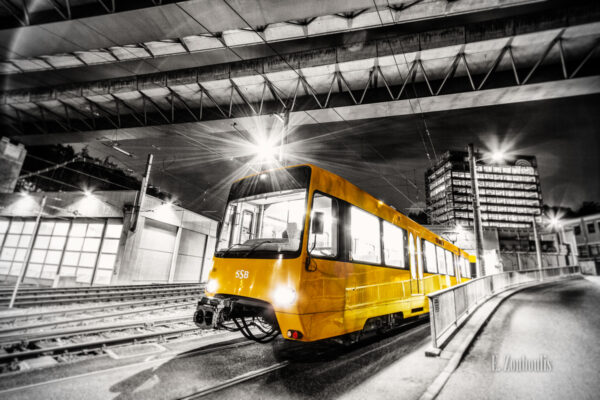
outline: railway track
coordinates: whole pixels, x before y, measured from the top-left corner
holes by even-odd
[[[188,295],[139,301],[125,302],[119,302],[112,304],[105,304],[92,306],[72,308],[64,308],[56,310],[50,310],[21,313],[13,313],[0,316],[0,325],[13,324],[30,320],[41,320],[56,317],[81,314],[87,314],[100,311],[117,310],[122,309],[148,306],[152,305],[196,301],[198,297],[195,293]]]
[[[185,396],[177,398],[179,400],[189,400],[201,398],[227,389],[251,380],[265,376],[294,364],[293,360],[297,355],[290,358],[253,371],[248,372],[193,392]],[[414,334],[420,330],[425,330],[429,328],[425,323],[429,318],[423,317],[417,318],[393,329],[390,333],[400,331],[391,341],[383,346],[384,347],[394,345],[410,335]],[[333,347],[331,348],[318,351],[311,350],[311,360],[315,355],[327,359],[330,354],[339,351]],[[351,362],[382,347],[379,347],[348,357],[344,362]],[[306,355],[306,350],[299,347],[295,350],[300,352],[300,360],[305,359]],[[298,346],[302,346],[302,343],[296,342]],[[360,343],[355,343],[355,345],[360,345]]]
[[[107,291],[96,293],[51,293],[36,295],[34,296],[25,294],[17,297],[15,303],[15,307],[25,308],[29,307],[70,304],[75,303],[104,302],[135,300],[163,297],[162,298],[194,294],[198,295],[202,294],[202,288],[198,285],[189,287],[134,289],[123,291],[119,290],[115,291]],[[0,305],[7,305],[10,299],[8,297],[0,298]]]
[[[172,283],[170,284],[153,284],[131,285],[92,286],[68,287],[60,288],[38,287],[20,287],[19,291],[19,295],[26,294],[31,296],[47,294],[58,294],[81,293],[96,293],[120,291],[139,290],[151,290],[163,288],[172,288],[201,287],[205,285],[198,283]],[[0,298],[12,296],[13,286],[7,286],[5,287],[0,287]]]
[[[290,363],[290,361],[283,361],[264,368],[258,369],[230,379],[213,386],[205,388],[186,396],[178,398],[181,400],[190,400],[200,398],[231,387],[244,382],[263,376],[280,369],[287,367]]]
[[[0,355],[0,364],[9,364],[24,360],[41,356],[72,356],[80,354],[86,354],[94,352],[102,353],[108,348],[113,346],[136,343],[136,344],[159,340],[161,342],[176,338],[199,331],[197,327],[187,326],[186,327],[174,328],[137,334],[131,334],[109,338],[104,338],[97,340],[88,341],[64,344],[34,349],[28,349],[21,351],[7,352]],[[102,332],[107,333],[119,330],[128,329],[118,326],[106,327]],[[37,343],[42,342],[43,338],[35,341]],[[169,323],[163,322],[162,326],[169,325]],[[176,321],[172,323],[180,323],[180,321]],[[70,333],[71,336],[76,333]]]
[[[44,355],[62,358],[66,355],[74,355],[92,353],[101,353],[108,347],[124,344],[166,340],[191,334],[198,331],[192,320],[192,309],[202,291],[202,286],[198,284],[178,285],[134,285],[98,288],[94,287],[53,289],[31,289],[27,287],[16,300],[16,307],[42,307],[34,311],[22,310],[16,312],[12,310],[0,313],[0,364],[5,369],[15,369],[16,362]],[[77,307],[65,307],[52,310],[52,306],[71,305],[78,303],[103,303]],[[7,295],[0,290],[0,304],[7,301]],[[159,315],[152,319],[147,318],[153,314]]]
[[[96,321],[103,321],[109,319],[116,319],[131,315],[137,315],[177,308],[188,307],[195,305],[195,301],[189,301],[172,304],[163,304],[159,306],[147,308],[138,308],[126,311],[116,312],[70,319],[55,321],[48,321],[39,323],[16,326],[0,329],[0,345],[6,343],[5,338],[9,335],[18,335],[21,337],[26,338],[29,332],[45,328],[55,328],[66,325],[74,325]]]

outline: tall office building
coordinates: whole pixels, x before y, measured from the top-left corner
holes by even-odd
[[[535,156],[515,156],[500,162],[494,162],[482,153],[475,154],[482,220],[484,227],[507,228],[531,228],[532,215],[540,215],[542,210],[542,198]],[[467,151],[449,151],[444,154],[436,165],[428,170],[425,177],[427,204],[430,223],[467,226],[473,226],[472,190]]]

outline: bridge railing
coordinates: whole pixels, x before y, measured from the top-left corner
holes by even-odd
[[[580,270],[578,266],[563,267],[517,271],[509,271],[477,278],[455,286],[429,294],[430,322],[433,348],[437,349],[444,345],[478,307],[491,297],[503,291],[528,283],[538,281],[550,281],[560,279],[564,277],[580,274]]]

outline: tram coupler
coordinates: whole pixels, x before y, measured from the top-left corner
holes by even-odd
[[[233,299],[221,299],[205,297],[202,297],[198,303],[196,312],[194,314],[194,321],[197,326],[202,329],[218,329],[222,322],[228,320],[233,307]]]

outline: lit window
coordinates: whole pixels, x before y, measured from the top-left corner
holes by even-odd
[[[445,250],[446,264],[447,274],[451,276],[454,276],[454,270],[453,253],[447,250]]]
[[[405,245],[406,235],[404,230],[384,220],[383,225],[383,237],[384,259],[385,265],[401,268],[405,268]]]
[[[110,224],[110,222],[107,226],[106,233],[105,237],[110,238],[120,238],[122,229],[122,224]]]
[[[380,226],[379,219],[373,215],[356,207],[352,206],[350,214],[351,220],[351,256],[352,260],[373,263],[381,263],[380,234]]]
[[[444,255],[444,251],[445,250],[440,247],[436,246],[436,256],[437,260],[438,272],[441,274],[446,274],[446,260]]]
[[[425,272],[430,273],[437,273],[437,267],[436,254],[435,245],[429,241],[423,240],[424,252],[425,268]]]
[[[315,193],[313,200],[311,216],[311,221],[317,213],[322,213],[323,219],[323,232],[320,234],[314,234],[312,230],[312,221],[309,236],[308,249],[313,251],[310,253],[315,256],[332,257],[337,256],[338,242],[338,225],[337,221],[338,209],[338,204],[336,200],[318,193]]]

